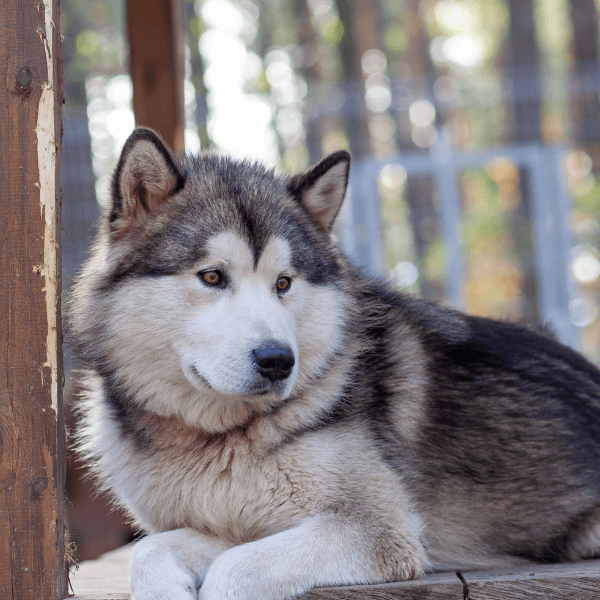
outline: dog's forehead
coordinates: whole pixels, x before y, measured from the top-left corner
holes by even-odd
[[[215,235],[206,242],[206,256],[205,260],[209,262],[213,261],[246,270],[260,271],[286,268],[290,266],[292,254],[289,242],[281,237],[277,236],[271,236],[261,248],[257,248],[248,237],[234,230],[228,230]]]
[[[330,283],[339,277],[339,268],[333,247],[316,224],[311,221],[300,206],[288,193],[285,179],[252,165],[211,156],[188,163],[189,180],[181,193],[156,220],[149,236],[129,237],[129,250],[110,274],[113,283],[130,276],[159,276],[175,274],[196,266],[207,259],[211,247],[214,261],[221,261],[238,253],[238,259],[250,256],[253,270],[264,263],[283,264],[287,260],[295,272],[301,274],[312,283]]]

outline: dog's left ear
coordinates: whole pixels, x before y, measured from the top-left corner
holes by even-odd
[[[350,156],[348,152],[342,150],[329,155],[305,173],[292,177],[289,186],[289,190],[300,202],[321,227],[327,231],[331,230],[334,221],[341,207],[347,187],[350,167]]]

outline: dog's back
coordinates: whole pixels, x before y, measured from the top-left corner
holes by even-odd
[[[418,415],[418,432],[408,444],[402,414],[395,417],[392,405],[379,398],[372,416],[385,442],[386,453],[409,478],[427,524],[425,545],[434,564],[451,567],[462,561],[472,565],[489,553],[552,562],[600,554],[600,372],[580,355],[556,341],[549,333],[523,326],[459,314],[416,299],[380,290],[378,295],[402,323],[408,323],[422,350],[423,406],[410,416]],[[389,329],[387,356],[405,344],[406,326]],[[392,402],[403,403],[403,395],[398,393]],[[373,380],[385,381],[390,379],[377,374]]]

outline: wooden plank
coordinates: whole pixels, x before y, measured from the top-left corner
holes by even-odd
[[[352,599],[385,600],[457,600],[467,598],[474,600],[538,600],[542,599],[557,600],[597,600],[600,596],[600,559],[577,563],[558,565],[536,565],[508,570],[462,572],[462,582],[455,573],[439,573],[429,574],[421,580],[372,586],[354,586],[316,589],[305,595],[306,600],[348,600]]]
[[[66,590],[64,508],[65,439],[63,422],[60,294],[61,290],[60,247],[60,176],[62,77],[59,0],[1,0],[0,5],[0,67],[3,85],[0,94],[0,477],[0,597],[4,600],[55,600],[64,597]]]
[[[464,584],[454,572],[432,573],[419,580],[407,582],[368,586],[354,586],[315,589],[302,596],[303,600],[458,600],[463,600],[467,591],[471,600],[539,600],[543,598],[551,600],[597,600],[600,596],[600,560],[590,560],[572,564],[550,565],[533,564],[525,567],[487,571],[474,571],[462,573]],[[126,600],[130,599],[129,586],[129,565],[133,544],[109,553],[94,561],[85,561],[74,578],[75,597],[69,600]]]
[[[107,553],[95,560],[85,561],[81,563],[80,567],[72,577],[72,583],[75,596],[68,600],[127,600],[131,597],[129,583],[129,567],[133,545],[131,544]]]
[[[130,54],[130,69],[133,85],[133,105],[137,125],[149,127],[159,133],[166,143],[177,152],[182,152],[184,147],[184,96],[183,92],[184,60],[180,0],[127,0],[127,13]]]

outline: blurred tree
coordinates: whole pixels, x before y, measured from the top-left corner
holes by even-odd
[[[596,61],[598,58],[598,12],[595,0],[570,0],[570,12],[575,34],[572,41],[573,45],[573,55],[576,63],[590,61]]]
[[[257,51],[263,59],[273,43],[277,43],[273,39],[273,34],[276,28],[277,11],[270,0],[258,0],[257,4],[260,11],[260,18],[258,24],[259,29],[257,38],[258,40],[258,44]]]
[[[350,142],[350,149],[354,159],[361,159],[372,152],[368,120],[368,111],[364,101],[365,79],[362,67],[362,59],[366,52],[373,49],[382,50],[383,46],[379,19],[381,14],[381,0],[338,0],[338,9],[345,33],[340,43],[341,62],[346,94],[345,117],[346,126]]]
[[[582,143],[600,138],[600,99],[597,93],[588,93],[595,89],[598,72],[598,10],[594,0],[570,0],[570,13],[573,25],[574,33],[572,40],[572,50],[574,61],[574,73],[576,80],[576,85],[572,87],[574,94],[571,104],[571,125],[574,142]]]
[[[126,70],[125,63],[126,48],[124,36],[124,14],[123,3],[119,0],[62,0],[61,5],[61,29],[63,36],[64,89],[67,106],[86,106],[85,79],[93,74],[115,75]]]
[[[420,274],[420,284],[421,292],[426,298],[441,299],[444,293],[443,279],[434,279],[428,276],[429,270],[427,264],[432,242],[440,236],[440,226],[439,215],[436,205],[434,180],[431,175],[411,175],[406,182],[411,224],[414,232],[415,252]],[[419,0],[404,0],[404,26],[407,42],[402,56],[404,66],[403,75],[411,87],[415,99],[426,98],[431,100],[435,97],[432,92],[432,84],[435,74],[435,70],[429,50],[431,41],[425,22],[419,10]],[[419,149],[414,143],[410,135],[413,127],[408,115],[408,111],[404,110],[397,115],[397,143],[400,151]],[[439,118],[437,110],[435,123],[439,125]]]
[[[70,105],[77,106],[85,106],[86,98],[84,80],[84,73],[80,72],[76,65],[77,55],[77,33],[83,30],[87,23],[87,19],[84,13],[80,10],[79,3],[74,0],[63,1],[61,8],[61,30],[63,33],[63,41],[62,45],[64,70],[65,74],[64,79],[64,93],[66,102]]]
[[[320,37],[312,22],[311,13],[307,0],[295,0],[294,8],[298,18],[299,28],[299,39],[302,59],[301,72],[308,86],[313,88],[322,81],[322,55],[319,51]],[[321,126],[321,115],[315,110],[309,110],[308,114],[305,114],[306,144],[310,164],[317,162],[321,156],[321,141],[323,133]]]
[[[419,0],[405,0],[404,7],[403,23],[407,40],[402,54],[405,67],[405,74],[415,79],[424,77],[429,78],[434,71],[434,68],[429,50],[431,41],[429,33],[422,15],[419,9],[420,4]]]
[[[435,67],[431,59],[430,50],[431,39],[425,22],[419,8],[419,0],[405,0],[404,5],[403,24],[407,41],[406,45],[402,54],[402,67],[401,77],[408,82],[412,90],[412,96],[416,99],[422,98],[433,99],[431,84],[435,73]],[[400,151],[419,149],[414,144],[411,134],[413,127],[409,118],[408,110],[398,112],[397,143]],[[426,183],[419,183],[419,181],[427,178],[415,178],[413,187],[418,188]]]
[[[184,21],[186,29],[185,41],[189,50],[189,64],[191,71],[189,78],[194,87],[196,94],[196,106],[195,117],[198,134],[203,148],[208,147],[209,143],[206,124],[207,115],[206,96],[206,89],[203,82],[204,72],[204,63],[199,50],[199,40],[204,28],[204,24],[196,9],[196,3],[192,0],[185,0],[183,7]]]
[[[539,75],[539,52],[537,47],[534,23],[533,0],[509,0],[510,18],[510,29],[508,59],[508,73],[513,89],[513,124],[512,139],[517,142],[541,141],[540,130],[540,111],[541,89]]]
[[[534,21],[533,0],[509,0],[510,18],[510,33],[508,41],[508,65],[507,69],[513,92],[512,99],[512,128],[511,137],[514,142],[541,143],[541,100],[542,96],[539,71],[540,56],[536,40]],[[520,201],[510,215],[511,238],[520,261],[523,279],[523,317],[526,322],[534,323],[539,321],[537,297],[537,283],[535,271],[532,230],[532,214],[530,186],[530,172],[520,167],[519,172]]]

